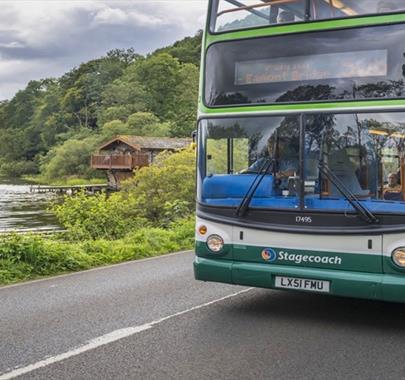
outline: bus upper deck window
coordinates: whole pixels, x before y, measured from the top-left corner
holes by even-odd
[[[346,0],[312,0],[311,5],[311,13],[312,19],[324,19],[343,18],[360,16],[370,14],[381,14],[397,12],[405,10],[405,0],[364,0],[360,1]]]
[[[300,21],[304,20],[305,8],[305,0],[286,0],[282,2],[277,1],[273,4],[273,0],[217,0],[213,2],[211,21],[211,32],[222,32],[240,29],[289,23]]]
[[[211,10],[211,32],[223,32],[242,29],[276,25],[305,21],[318,20],[322,20],[353,17],[365,15],[371,15],[391,13],[405,11],[405,0],[302,0],[213,0]]]

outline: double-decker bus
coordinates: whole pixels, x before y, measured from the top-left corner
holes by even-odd
[[[194,265],[195,279],[257,287],[298,290],[343,296],[405,302],[405,0],[210,0],[207,24],[204,36],[198,126],[196,253]]]

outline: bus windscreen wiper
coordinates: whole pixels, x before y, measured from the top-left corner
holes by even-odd
[[[266,158],[258,173],[252,182],[248,190],[242,200],[236,211],[236,216],[244,216],[246,212],[257,189],[267,173],[268,173],[270,167],[274,163],[274,159]]]
[[[335,185],[336,188],[348,201],[358,213],[361,218],[368,223],[373,224],[379,223],[379,219],[365,206],[361,203],[357,197],[346,187],[343,183],[322,160],[319,165],[319,169],[322,174]]]

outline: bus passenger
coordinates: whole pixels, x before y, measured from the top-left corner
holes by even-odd
[[[389,173],[388,176],[388,184],[384,186],[383,191],[383,198],[387,200],[402,200],[402,190],[401,186],[398,182],[398,177],[396,173]]]

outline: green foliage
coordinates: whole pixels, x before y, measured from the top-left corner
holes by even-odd
[[[131,209],[136,210],[137,214],[157,225],[164,223],[167,219],[167,215],[168,211],[174,211],[177,217],[181,213],[183,217],[193,213],[194,206],[195,180],[195,151],[191,148],[173,154],[166,152],[159,155],[153,165],[149,167],[145,167],[136,172],[134,178],[127,181],[123,186],[120,196],[131,205]]]
[[[151,113],[143,112],[139,112],[133,114],[128,117],[128,122],[127,120],[128,125],[132,128],[135,133],[135,134],[140,133],[140,134],[144,133],[153,126],[159,123],[160,121],[158,117]]]
[[[125,185],[124,191],[110,195],[102,194],[88,196],[84,192],[73,196],[66,196],[62,204],[54,203],[53,211],[66,232],[59,236],[43,237],[32,235],[0,235],[0,285],[33,278],[40,276],[85,269],[100,265],[109,264],[167,253],[192,248],[194,236],[194,213],[195,151],[190,148],[177,153],[164,152],[157,157],[154,165],[139,170],[133,179],[128,181]],[[64,155],[58,150],[49,164],[48,169]],[[58,149],[71,145],[69,140]],[[79,146],[79,141],[75,141],[75,145]]]
[[[78,173],[87,176],[92,176],[92,170],[90,167],[90,157],[100,142],[100,137],[92,136],[81,140],[71,139],[61,145],[54,147],[42,161],[41,166],[41,172],[44,177],[49,179],[66,177],[78,174]]]
[[[171,136],[188,137],[194,129],[198,91],[198,69],[201,45],[201,32],[145,57],[135,54],[134,50],[112,50],[104,57],[84,63],[59,78],[32,81],[9,101],[0,101],[0,174],[15,176],[35,173],[40,167],[40,173],[35,179],[57,184],[76,183],[77,177],[90,178],[98,174],[90,169],[90,156],[104,140],[118,134],[127,134],[147,136]],[[194,233],[194,208],[195,152],[189,149],[178,153],[161,153],[151,167],[142,168],[124,186],[124,190],[108,197],[104,194],[89,197],[82,193],[72,197],[66,197],[63,203],[53,205],[53,211],[67,232],[59,237],[43,237],[28,235],[0,235],[0,285],[62,272],[77,270],[192,248]]]
[[[57,79],[50,78],[38,81],[31,81],[24,90],[19,91],[10,101],[0,102],[0,155],[9,163],[26,162],[42,163],[40,167],[42,174],[50,180],[70,175],[88,176],[94,174],[89,171],[86,148],[80,142],[87,138],[88,147],[94,147],[94,141],[111,137],[116,134],[135,134],[149,136],[169,136],[188,137],[195,128],[198,88],[198,71],[202,35],[200,31],[196,36],[183,39],[146,57],[136,54],[133,49],[124,50],[116,49],[111,51],[104,57],[84,63]],[[31,173],[34,166],[24,164],[11,171],[11,164],[2,170],[15,176]],[[73,160],[72,164],[64,163],[63,160]],[[72,153],[62,158],[64,152]]]
[[[191,148],[180,152],[172,154],[165,152],[158,156],[154,165],[143,168],[136,173],[134,178],[124,183],[123,190],[108,197],[104,194],[100,194],[90,197],[83,193],[73,196],[67,196],[62,204],[55,205],[53,210],[61,225],[69,231],[69,235],[72,239],[79,240],[89,239],[93,240],[102,238],[109,239],[121,238],[130,232],[142,226],[166,226],[175,221],[193,214],[194,204],[195,162],[195,152]]]
[[[158,136],[156,137],[168,136],[171,127],[171,123],[162,123],[157,117],[151,113],[145,112],[137,112],[129,116],[126,123],[120,120],[114,120],[104,124],[101,133],[105,139],[109,139],[117,135],[126,135],[149,136]]]
[[[99,194],[89,197],[85,193],[81,193],[75,196],[66,196],[63,203],[54,207],[53,210],[60,224],[64,226],[69,232],[70,239],[79,240],[84,240],[89,239],[94,240],[99,238],[112,239],[121,238],[130,231],[137,228],[142,225],[147,225],[146,221],[137,215],[132,213],[126,202],[123,202],[119,194],[114,194],[108,197],[104,194]]]
[[[190,214],[190,202],[186,200],[176,199],[172,201],[166,201],[163,207],[163,213],[162,218],[160,224],[166,226],[171,223],[175,222],[176,220],[184,218],[184,216]]]
[[[120,120],[112,120],[112,121],[105,123],[102,128],[102,134],[105,138],[107,140],[117,135],[125,135],[130,134],[130,129],[126,123],[125,123]]]
[[[133,107],[129,105],[115,105],[117,106],[106,107],[108,108],[103,108],[100,110],[99,121],[99,126],[103,126],[107,123],[112,121],[117,120],[124,122],[126,121],[128,117],[133,111]]]
[[[24,175],[35,174],[38,172],[38,166],[36,162],[30,161],[10,161],[0,160],[0,175],[6,177],[19,177]]]
[[[56,179],[49,180],[40,175],[23,175],[23,179],[30,183],[47,185],[62,186],[74,186],[79,185],[98,184],[102,184],[106,183],[106,178],[103,173],[99,173],[100,177],[89,178],[85,178],[76,176],[72,176]]]
[[[121,239],[111,241],[103,239],[80,242],[72,242],[54,238],[29,235],[9,235],[0,237],[0,285],[35,278],[40,276],[80,270],[102,265],[118,263],[124,261],[138,259],[191,248],[193,243],[194,231],[194,221],[190,219],[184,219],[172,224],[169,229],[157,228],[140,228]]]
[[[155,136],[159,137],[168,136],[171,127],[171,123],[165,123],[160,121],[154,114],[146,112],[140,112],[132,114],[128,117],[127,124],[129,128],[129,134],[137,135],[142,136]]]
[[[164,118],[167,114],[174,106],[174,98],[176,93],[176,89],[179,79],[179,73],[181,66],[178,60],[165,53],[157,55],[153,55],[146,59],[140,60],[136,63],[133,69],[134,73],[135,79],[144,86],[145,90],[150,94],[150,97],[147,104],[149,109],[160,118]]]
[[[199,30],[194,37],[187,37],[182,40],[176,42],[171,46],[157,50],[154,54],[167,53],[174,57],[178,59],[180,63],[190,63],[198,67],[200,66],[201,47],[202,41],[202,30]]]
[[[187,64],[182,66],[179,72],[179,78],[174,99],[174,108],[169,111],[167,115],[167,118],[172,121],[172,127],[170,131],[171,135],[175,137],[190,137],[191,134],[196,128],[198,90],[199,74],[198,70],[195,65]]]

